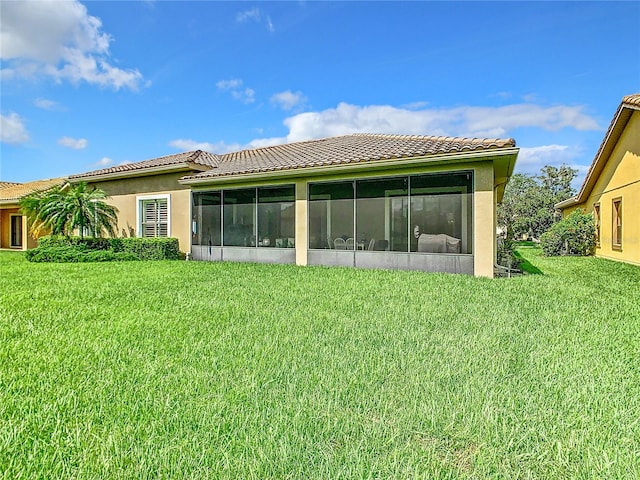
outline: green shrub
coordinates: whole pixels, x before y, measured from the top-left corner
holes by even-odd
[[[580,209],[577,209],[568,216],[555,224],[546,232],[540,238],[542,250],[546,256],[571,255],[580,255],[584,256],[592,254],[595,246],[595,224],[592,215],[587,213]]]
[[[130,261],[138,260],[138,257],[130,253],[124,252],[115,252],[111,250],[90,250],[83,244],[74,246],[41,246],[27,251],[25,254],[26,259],[31,262],[77,263],[84,262]]]
[[[174,238],[99,238],[87,237],[83,238],[58,235],[53,235],[40,238],[36,249],[30,250],[26,257],[31,262],[67,262],[137,260],[176,260],[181,258],[178,240]]]
[[[115,250],[133,254],[141,260],[176,260],[181,258],[178,240],[175,238],[124,238],[118,239],[117,248],[122,250]]]
[[[26,259],[31,262],[48,262],[67,263],[82,262],[87,253],[87,250],[85,246],[39,246],[39,247],[29,250],[25,254]]]
[[[499,239],[497,249],[497,262],[499,265],[508,267],[516,269],[520,268],[522,261],[521,257],[517,256],[515,252],[516,244],[513,240],[507,239]]]
[[[84,246],[89,250],[111,250],[111,239],[105,238],[84,237],[82,238],[74,236],[51,235],[49,236],[41,237],[38,241],[38,246],[43,247],[51,247]]]

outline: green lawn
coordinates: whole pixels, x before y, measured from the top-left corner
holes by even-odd
[[[136,262],[81,264],[28,264],[20,254],[0,252],[0,479],[227,478],[239,479],[482,478],[607,479],[640,478],[640,268],[591,258],[546,259],[531,247],[519,251],[541,274],[496,280],[441,274],[265,265],[188,262]]]

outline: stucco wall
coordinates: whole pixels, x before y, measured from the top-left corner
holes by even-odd
[[[564,217],[579,207],[588,212],[593,212],[595,204],[600,203],[601,223],[600,244],[596,248],[596,256],[640,265],[640,215],[638,211],[640,207],[640,112],[634,112],[597,181],[591,193],[585,202],[564,211]],[[622,247],[619,251],[613,247],[613,199],[622,198]]]
[[[10,249],[24,250],[36,247],[37,245],[37,240],[29,234],[26,216],[22,216],[22,248],[16,248],[11,245],[11,217],[15,215],[19,215],[19,207],[6,207],[4,208],[0,208],[0,248],[7,249],[12,248]]]
[[[191,204],[189,188],[179,184],[178,179],[188,173],[180,173],[121,179],[98,182],[91,182],[92,185],[105,191],[110,198],[108,202],[118,209],[118,233],[122,236],[139,236],[138,213],[138,203],[139,197],[150,197],[162,195],[169,195],[170,209],[170,227],[169,236],[178,238],[181,251],[188,252],[190,248],[190,216]]]

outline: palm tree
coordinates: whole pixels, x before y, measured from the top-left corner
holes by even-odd
[[[21,199],[20,204],[22,211],[30,221],[32,234],[36,235],[43,230],[50,230],[52,234],[59,234],[70,235],[77,229],[80,236],[84,237],[85,231],[91,232],[95,236],[102,236],[104,231],[111,236],[116,236],[117,217],[117,209],[103,201],[108,198],[103,190],[95,188],[90,189],[85,182],[74,184],[67,183],[62,186],[56,186],[44,192],[34,193]]]

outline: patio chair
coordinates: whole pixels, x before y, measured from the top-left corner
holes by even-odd
[[[346,248],[346,242],[344,239],[340,238],[336,238],[334,241],[334,245],[336,250],[345,250]]]
[[[355,248],[355,239],[353,238],[348,238],[346,241],[345,249],[348,250],[354,250]]]

